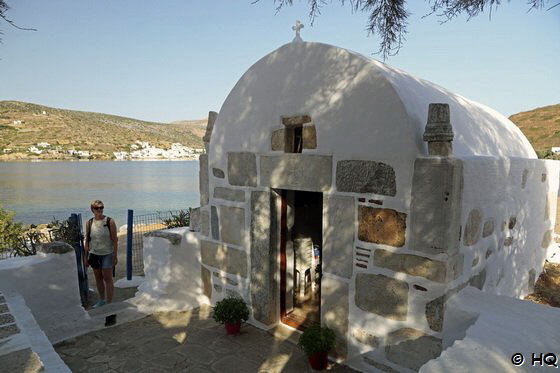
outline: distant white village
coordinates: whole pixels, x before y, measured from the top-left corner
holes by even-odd
[[[173,143],[170,148],[167,150],[156,147],[147,142],[136,141],[136,143],[131,145],[132,152],[113,152],[113,154],[117,160],[140,159],[198,159],[199,155],[205,150],[187,147],[179,143]]]
[[[198,159],[199,155],[204,152],[204,149],[191,148],[178,143],[173,143],[169,149],[164,149],[153,146],[148,142],[137,141],[130,145],[131,151],[113,152],[113,156],[117,160],[167,159],[182,159],[191,160]],[[62,154],[71,156],[82,159],[93,159],[92,151],[84,150],[64,149],[60,146],[54,146],[46,142],[42,142],[27,148],[28,152],[36,155],[49,154]]]

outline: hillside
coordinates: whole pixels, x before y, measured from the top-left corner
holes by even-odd
[[[59,109],[28,103],[13,101],[0,101],[0,160],[45,158],[50,159],[68,158],[68,156],[51,154],[34,155],[29,153],[28,148],[39,143],[45,142],[64,150],[72,149],[89,151],[94,159],[111,159],[113,152],[124,151],[131,151],[130,146],[137,141],[148,142],[153,145],[165,149],[169,148],[172,143],[178,143],[193,148],[204,148],[198,128],[206,126],[206,120],[184,121],[173,123],[161,123],[149,122],[123,117],[105,114]]]
[[[519,113],[511,116],[509,119],[517,125],[529,140],[541,158],[548,153],[550,154],[551,147],[560,147],[560,104],[557,104]]]

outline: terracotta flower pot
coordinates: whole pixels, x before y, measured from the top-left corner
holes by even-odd
[[[309,356],[308,357],[311,368],[315,370],[323,370],[327,368],[328,362],[328,352],[326,351],[321,351],[323,352],[318,352]]]
[[[235,335],[240,333],[241,322],[239,321],[238,321],[234,323],[226,322],[225,323],[224,322],[227,333],[227,334],[231,335]]]

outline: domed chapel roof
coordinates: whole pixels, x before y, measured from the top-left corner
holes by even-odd
[[[451,123],[454,131],[453,152],[456,157],[479,156],[536,158],[535,152],[527,139],[514,123],[494,110],[453,93],[435,84],[415,77],[405,72],[346,49],[316,42],[293,42],[284,45],[260,59],[241,77],[224,102],[213,129],[211,158],[218,159],[228,151],[244,151],[265,152],[270,150],[270,132],[282,127],[281,116],[309,114],[317,130],[318,152],[335,154],[342,153],[346,156],[371,159],[397,157],[411,159],[427,154],[427,146],[421,137],[425,129],[429,103],[448,103],[450,108]]]

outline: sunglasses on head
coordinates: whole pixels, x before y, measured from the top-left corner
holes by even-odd
[[[104,208],[104,206],[96,206],[98,207],[93,207],[94,210],[103,210]]]

